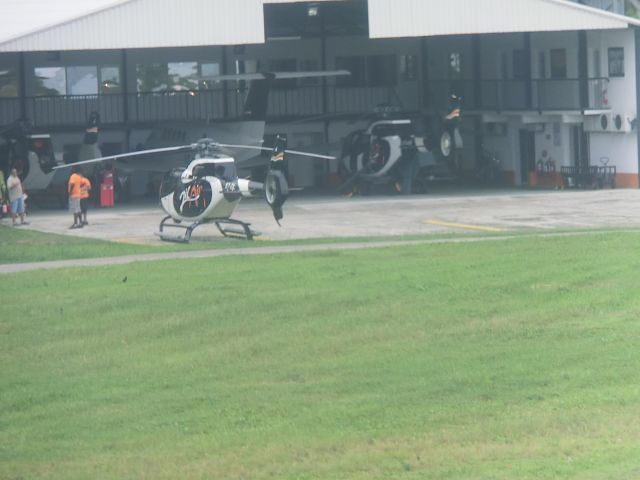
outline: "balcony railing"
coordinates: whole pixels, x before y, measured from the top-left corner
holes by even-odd
[[[237,119],[241,116],[248,91],[240,88],[210,90],[150,93],[55,96],[26,97],[25,101],[26,109],[24,116],[29,117],[35,127],[82,126],[92,111],[99,111],[103,124],[146,123],[162,121]],[[331,114],[355,114],[373,111],[376,106],[385,103],[392,103],[395,93],[391,87],[350,87],[328,86],[324,94],[321,84],[288,89],[273,88],[270,94],[267,114],[269,118],[290,118]],[[22,116],[19,98],[0,98],[0,125],[7,124]]]
[[[27,97],[24,102],[27,115],[35,127],[68,126],[82,126],[92,111],[99,111],[103,124],[136,124],[163,121],[236,119],[241,116],[247,93],[247,89],[235,88],[211,90],[151,93]],[[486,111],[499,111],[531,110],[538,111],[581,110],[579,79],[564,79],[560,80],[533,80],[529,82],[521,80],[436,80],[427,82],[429,105],[437,110],[446,110],[451,93],[462,94],[464,109]],[[380,104],[395,104],[397,98],[393,87],[346,87],[331,85],[324,90],[320,84],[288,89],[272,89],[269,99],[268,114],[269,119],[306,117],[327,114],[360,114],[370,112]],[[606,109],[608,78],[592,78],[587,80],[588,96],[588,109]],[[20,98],[0,98],[0,125],[7,125],[22,115]]]
[[[454,93],[463,97],[463,104],[466,109],[486,111],[516,111],[520,110],[547,111],[582,110],[580,98],[580,79],[536,79],[529,82],[522,80],[439,80],[429,81],[428,87],[430,106],[434,108],[443,110],[447,108],[450,95]],[[587,82],[588,102],[585,109],[600,109],[607,108],[606,100],[609,78],[588,78]]]

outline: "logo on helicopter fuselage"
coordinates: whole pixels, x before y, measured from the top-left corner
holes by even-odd
[[[209,182],[202,180],[196,180],[181,187],[175,192],[173,201],[175,210],[181,215],[187,217],[195,217],[201,215],[211,203],[212,197],[212,190]]]

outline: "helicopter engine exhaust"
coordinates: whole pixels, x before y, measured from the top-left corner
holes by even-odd
[[[271,158],[264,186],[265,198],[272,210],[276,221],[280,226],[280,221],[283,217],[283,212],[282,207],[286,200],[289,192],[287,178],[288,167],[285,157],[285,152],[287,144],[286,137],[278,135],[276,141]]]

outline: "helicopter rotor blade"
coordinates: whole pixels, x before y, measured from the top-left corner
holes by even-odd
[[[332,156],[313,153],[293,150],[285,149],[285,153],[296,155],[325,159],[330,160],[335,160],[337,157]],[[225,144],[216,143],[217,146],[225,148],[237,148],[264,151],[272,152],[274,148],[264,147],[243,145],[239,145]]]
[[[188,152],[194,150],[194,144],[180,146],[146,150],[115,155],[96,158],[88,160],[57,166],[53,168],[54,170],[95,163],[112,160],[117,160],[152,154],[163,153],[175,153]]]
[[[285,152],[292,155],[298,155],[316,158],[331,160],[335,160],[337,158],[334,156],[326,155],[314,153],[298,151],[286,149]]]

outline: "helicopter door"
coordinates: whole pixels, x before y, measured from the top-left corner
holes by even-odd
[[[160,197],[163,198],[173,193],[179,192],[180,188],[182,185],[181,179],[181,175],[184,170],[183,168],[177,168],[173,169],[166,173],[162,180],[160,187]]]

